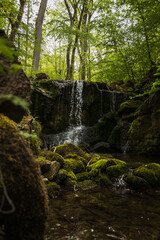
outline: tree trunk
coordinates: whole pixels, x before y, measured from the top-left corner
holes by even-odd
[[[49,0],[41,0],[41,4],[40,5],[38,14],[35,27],[35,39],[34,48],[33,57],[32,68],[32,72],[35,71],[37,71],[39,67],[40,56],[41,50],[42,33],[42,29],[43,21],[47,5],[47,1]]]
[[[21,22],[24,10],[26,0],[20,0],[20,5],[18,15],[16,21],[15,19],[15,23],[14,21],[13,23],[11,19],[9,19],[11,23],[11,29],[12,27],[11,33],[9,39],[10,37],[10,40],[14,42],[16,34],[17,34],[19,26]]]

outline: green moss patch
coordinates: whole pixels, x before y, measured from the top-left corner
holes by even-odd
[[[160,164],[155,163],[151,163],[149,164],[140,166],[140,167],[134,170],[134,175],[138,176],[144,179],[149,183],[152,185],[150,186],[160,186]]]
[[[85,171],[85,167],[82,161],[81,160],[71,159],[64,159],[64,163],[63,168],[68,171],[73,171],[74,173],[78,173],[84,171]]]

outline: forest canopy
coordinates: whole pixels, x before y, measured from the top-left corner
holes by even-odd
[[[0,18],[0,27],[15,44],[17,48],[19,58],[27,75],[32,75],[36,72],[45,72],[53,79],[61,78],[63,79],[95,81],[102,81],[108,83],[119,80],[126,81],[130,80],[138,82],[142,79],[151,71],[158,74],[160,66],[160,1],[154,0],[70,0],[49,1],[44,0],[2,0],[0,4],[1,9]]]

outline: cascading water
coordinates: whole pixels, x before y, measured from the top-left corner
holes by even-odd
[[[51,148],[54,145],[60,145],[66,143],[66,142],[76,144],[74,145],[78,145],[80,142],[83,135],[83,131],[85,128],[86,127],[82,125],[82,116],[83,96],[83,81],[75,81],[72,86],[70,102],[69,124],[69,126],[66,131],[56,134],[49,135],[47,140],[48,141]]]

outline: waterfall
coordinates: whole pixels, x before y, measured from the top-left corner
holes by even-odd
[[[69,121],[69,125],[66,131],[58,133],[59,134],[51,134],[48,136],[47,137],[47,143],[48,141],[51,148],[54,145],[60,145],[66,143],[66,142],[76,144],[74,145],[78,145],[81,141],[85,127],[85,126],[82,125],[82,116],[83,96],[83,81],[74,81],[72,85],[72,87],[70,95],[70,104]]]

